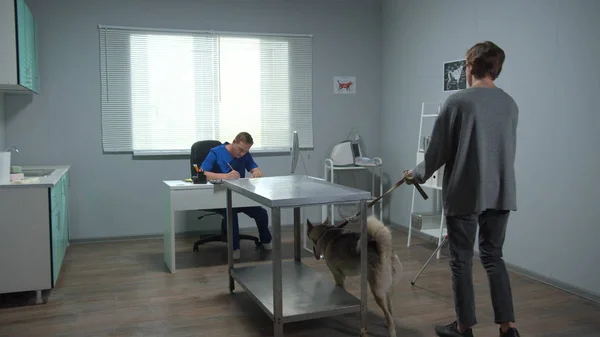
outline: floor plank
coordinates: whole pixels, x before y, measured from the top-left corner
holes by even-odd
[[[69,247],[57,287],[49,293],[48,302],[42,305],[17,306],[9,301],[24,301],[22,296],[0,295],[0,336],[21,337],[64,337],[169,336],[173,337],[192,336],[267,336],[272,334],[272,322],[237,285],[235,295],[229,295],[228,287],[226,246],[222,243],[211,243],[200,247],[200,252],[192,252],[193,238],[177,238],[177,275],[169,274],[163,262],[163,239],[76,244]],[[443,250],[441,259],[432,261],[413,287],[409,283],[433,251],[433,245],[416,238],[411,248],[406,248],[406,233],[394,229],[394,244],[404,266],[403,278],[395,289],[394,304],[398,336],[433,336],[432,324],[450,322],[454,315],[447,251]],[[600,306],[594,303],[511,272],[511,278],[518,325],[523,336],[580,337],[600,336]],[[286,324],[284,328],[286,336],[358,336],[359,323],[358,314]],[[474,330],[476,336],[498,336],[497,328],[494,324],[486,275],[480,264],[474,261],[474,279],[479,323]],[[369,293],[369,336],[386,336],[386,331],[382,315]],[[254,248],[254,243],[245,241],[242,245],[242,264],[268,260],[270,254]],[[331,280],[331,275],[323,261],[316,261],[308,252],[304,252],[304,261]],[[283,257],[293,258],[292,235],[288,229],[283,232]],[[360,277],[347,280],[347,290],[359,297]]]

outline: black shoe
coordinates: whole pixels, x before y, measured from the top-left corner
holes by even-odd
[[[499,329],[500,335],[500,337],[520,337],[520,335],[517,330],[516,328],[510,328],[504,333],[500,330],[502,329]]]
[[[458,324],[455,320],[453,323],[443,326],[439,325],[435,327],[435,331],[438,337],[473,337],[472,329],[468,329],[468,330],[462,332],[462,333],[458,331]],[[512,335],[507,335],[510,336]],[[501,336],[504,337],[506,336]]]

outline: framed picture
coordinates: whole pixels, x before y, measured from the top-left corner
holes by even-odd
[[[356,76],[334,76],[333,81],[333,88],[334,94],[356,94]]]
[[[466,59],[457,60],[446,62],[444,64],[444,92],[455,91],[462,90],[467,88],[466,71]]]

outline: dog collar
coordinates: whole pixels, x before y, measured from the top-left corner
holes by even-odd
[[[315,242],[318,244],[318,243],[326,233],[328,230],[336,228],[337,227],[332,227],[330,228],[326,228],[317,239]],[[316,251],[315,245],[313,245],[313,254],[316,260],[320,260],[321,258],[321,257]]]

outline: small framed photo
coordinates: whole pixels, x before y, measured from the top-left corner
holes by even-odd
[[[356,76],[334,76],[333,81],[333,88],[334,94],[356,94]]]
[[[444,92],[456,91],[468,88],[467,87],[466,72],[466,59],[450,61],[444,63]]]

